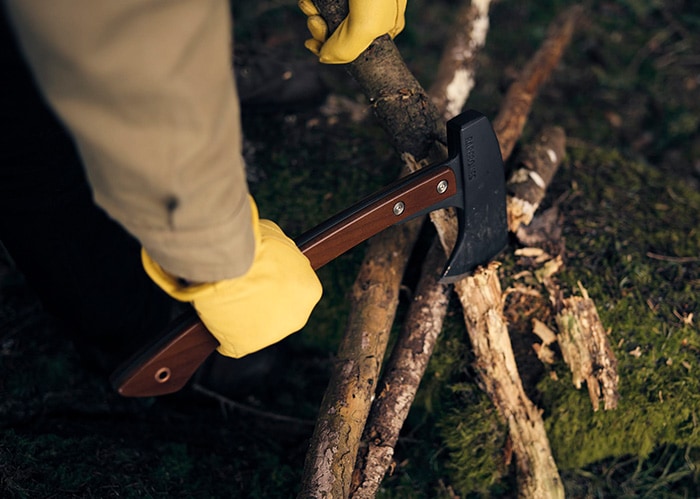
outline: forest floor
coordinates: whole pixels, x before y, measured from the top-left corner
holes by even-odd
[[[599,441],[585,458],[569,449],[588,439],[572,421],[575,407],[591,412],[585,389],[577,392],[568,380],[553,387],[552,372],[566,379],[566,366],[543,367],[530,347],[532,335],[514,328],[513,339],[528,394],[543,407],[557,461],[570,497],[692,497],[700,490],[700,398],[689,396],[673,405],[673,396],[698,387],[700,364],[700,4],[689,1],[620,0],[588,2],[587,22],[574,38],[560,65],[537,97],[521,142],[526,143],[545,125],[561,125],[567,133],[567,157],[551,187],[545,206],[559,206],[567,249],[567,271],[561,278],[573,291],[580,280],[596,302],[620,364],[622,395],[633,402],[642,383],[650,420],[639,420],[641,436],[625,432],[635,424],[617,415],[595,415],[581,428],[597,428]],[[68,327],[47,314],[7,255],[0,251],[0,496],[11,497],[293,497],[298,489],[306,450],[348,312],[347,300],[362,253],[362,245],[321,270],[325,296],[307,327],[284,343],[282,366],[229,397],[214,397],[195,386],[163,398],[125,399],[114,393],[105,377],[90,371],[61,333]],[[400,165],[349,76],[339,67],[318,68],[328,93],[300,103],[244,107],[245,146],[250,185],[264,216],[275,220],[294,236],[395,178]],[[449,324],[396,451],[397,467],[380,492],[387,497],[512,496],[512,469],[494,469],[484,483],[463,479],[457,450],[444,428],[454,421],[455,399],[445,391],[469,393],[468,400],[477,400],[478,382],[468,368],[467,340],[459,324]],[[493,118],[509,82],[536,50],[554,16],[573,1],[519,2],[504,0],[493,4],[490,30],[468,106]],[[314,57],[304,51],[305,20],[293,1],[236,6],[236,42],[263,54],[254,63],[265,66],[267,57],[313,65]],[[408,65],[426,88],[436,68],[454,11],[453,2],[409,2],[406,30],[395,40]],[[456,342],[462,346],[460,366],[447,368]],[[646,442],[632,453],[623,441]],[[621,404],[617,414],[634,414],[631,405]],[[650,418],[668,418],[666,427]],[[511,255],[505,264],[518,265]]]

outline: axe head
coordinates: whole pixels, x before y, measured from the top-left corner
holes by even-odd
[[[447,126],[449,161],[460,184],[458,194],[453,201],[457,213],[459,224],[457,239],[441,279],[442,282],[453,282],[471,273],[477,266],[485,264],[502,250],[507,245],[508,235],[506,205],[505,173],[498,141],[491,125],[486,117],[476,111],[469,110],[448,121]]]

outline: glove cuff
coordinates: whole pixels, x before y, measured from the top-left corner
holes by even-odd
[[[148,253],[143,247],[141,250],[141,258],[143,267],[150,279],[155,283],[169,295],[176,300],[184,302],[190,302],[207,294],[215,291],[216,283],[200,283],[192,284],[183,278],[175,276],[163,269]],[[261,230],[258,209],[253,197],[249,195],[248,197],[250,205],[252,222],[251,225],[255,242],[255,254],[252,262],[254,262],[261,245]]]

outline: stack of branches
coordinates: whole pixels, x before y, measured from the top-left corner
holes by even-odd
[[[439,282],[439,276],[457,238],[456,216],[447,209],[430,214],[438,236],[424,258],[421,276],[398,339],[385,366],[383,363],[398,304],[404,270],[421,230],[422,219],[390,228],[369,241],[351,296],[352,308],[306,457],[300,497],[373,497],[391,464],[396,443],[446,316],[450,293],[457,293],[481,383],[507,426],[515,457],[520,497],[564,497],[564,488],[550,449],[540,411],[527,396],[521,381],[509,337],[497,261],[476,269],[473,274],[450,285]],[[489,24],[489,0],[467,1],[459,10],[433,86],[426,93],[407,68],[392,41],[386,36],[375,41],[348,69],[371,102],[375,116],[410,171],[445,158],[444,122],[462,110],[475,80],[477,54],[485,42]],[[561,252],[548,259],[542,283],[550,292],[561,334],[570,340],[563,358],[571,364],[577,386],[586,380],[595,409],[602,397],[606,408],[615,408],[617,393],[616,364],[591,299],[584,292],[582,297],[564,298],[555,276],[561,262]],[[509,88],[493,123],[504,161],[509,158],[524,129],[531,106],[539,90],[558,63],[582,19],[582,7],[575,6],[561,13],[551,24],[546,39]],[[534,237],[528,228],[565,153],[565,134],[560,127],[546,127],[524,151],[510,180],[507,204],[509,229],[534,253],[528,242]],[[346,16],[347,4],[342,0],[315,0],[331,30]],[[539,347],[542,352],[555,340],[547,337]]]

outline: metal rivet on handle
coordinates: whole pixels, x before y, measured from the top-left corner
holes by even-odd
[[[446,192],[448,188],[448,181],[446,180],[441,180],[437,185],[437,193],[442,194]]]
[[[405,210],[405,206],[404,202],[400,201],[398,201],[393,207],[393,213],[397,216],[401,215],[404,211]]]
[[[168,381],[170,379],[171,375],[171,370],[167,367],[163,367],[159,369],[158,369],[154,377],[157,383],[164,383]]]

